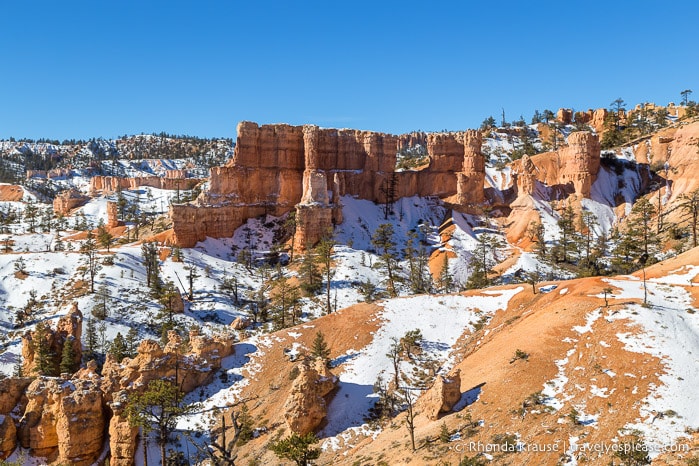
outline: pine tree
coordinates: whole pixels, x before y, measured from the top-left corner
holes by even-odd
[[[124,358],[131,356],[130,355],[129,349],[126,341],[119,331],[109,346],[108,353],[112,355],[116,360],[119,364]]]
[[[64,342],[62,352],[60,366],[60,374],[70,374],[74,373],[79,362],[75,359],[77,359],[73,344],[74,342],[74,336],[68,336]]]
[[[323,283],[322,282],[323,278],[318,267],[318,264],[320,257],[316,250],[308,248],[303,255],[299,267],[299,274],[302,281],[301,287],[306,294],[310,296],[318,293],[322,288]]]
[[[83,358],[85,362],[92,360],[97,360],[98,354],[97,355],[98,339],[97,328],[94,319],[88,317],[85,321],[86,325],[84,334],[85,346],[86,350],[83,354]]]
[[[388,223],[384,223],[379,226],[372,236],[371,244],[378,250],[379,258],[377,265],[383,268],[386,275],[387,285],[387,290],[392,297],[397,296],[396,282],[397,280],[397,260],[395,248],[396,244],[394,237],[394,229],[392,224]]]
[[[51,350],[48,340],[51,329],[46,322],[38,322],[32,336],[33,341],[36,366],[35,370],[40,375],[51,376],[55,376],[56,368],[55,369],[54,358],[55,356]]]
[[[133,358],[137,354],[138,336],[138,331],[135,327],[130,327],[126,335],[125,339],[126,349],[126,353],[127,357]]]
[[[568,205],[557,222],[557,224],[560,230],[560,237],[552,252],[556,262],[567,263],[572,263],[576,248],[575,213],[571,205]]]
[[[270,305],[273,315],[274,322],[276,330],[285,328],[295,323],[295,316],[293,314],[300,298],[298,288],[290,284],[288,278],[282,275],[271,282]],[[287,319],[288,315],[292,319]]]
[[[103,283],[98,289],[96,295],[96,301],[97,301],[92,310],[92,315],[99,320],[104,320],[108,317],[109,313],[109,307],[110,295],[109,288]]]
[[[441,423],[439,437],[441,442],[446,443],[450,442],[451,436],[451,435],[444,421]]]
[[[308,466],[312,460],[316,459],[320,456],[321,450],[317,448],[311,448],[312,445],[318,442],[318,439],[313,432],[311,432],[302,436],[296,433],[292,433],[288,438],[271,443],[269,447],[279,458],[293,460],[297,466]]]
[[[328,361],[331,352],[328,345],[322,332],[318,331],[315,336],[312,346],[311,351],[311,355],[316,358],[320,358]]]
[[[192,264],[186,268],[187,272],[188,272],[187,277],[189,288],[188,295],[188,299],[190,302],[194,301],[194,281],[201,276],[196,272],[194,265]]]
[[[408,236],[407,246],[404,250],[404,254],[409,263],[409,279],[411,290],[414,294],[427,293],[431,292],[431,282],[428,267],[428,257],[424,246],[419,239],[419,234],[415,231],[411,231]]]
[[[147,389],[142,393],[133,395],[127,404],[125,411],[130,424],[141,428],[145,435],[154,431],[156,435],[156,441],[160,448],[162,466],[166,466],[166,447],[180,417],[192,412],[195,408],[191,405],[183,405],[180,401],[183,396],[178,387],[169,380],[156,379],[149,382]]]
[[[689,218],[692,235],[692,241],[693,247],[697,247],[698,244],[697,239],[697,232],[699,220],[699,188],[689,193],[685,193],[680,196],[681,202],[680,207],[684,213]]]
[[[154,289],[159,287],[159,260],[157,246],[152,242],[144,242],[141,249],[142,253],[143,262],[146,269],[146,274],[147,286]]]
[[[445,252],[443,255],[443,262],[438,279],[438,286],[443,293],[448,293],[452,291],[454,283],[453,278],[450,272],[449,267],[448,256]]]
[[[331,301],[331,280],[334,274],[334,271],[332,265],[334,248],[336,244],[335,240],[332,237],[332,231],[326,233],[324,236],[316,246],[316,250],[322,269],[322,273],[325,279],[326,284],[325,288],[326,292],[326,314],[332,312]]]
[[[106,248],[108,253],[110,251],[110,247],[114,241],[114,237],[104,225],[100,224],[98,227],[97,240],[101,247]]]
[[[471,273],[467,282],[467,286],[472,289],[490,286],[491,282],[489,275],[496,264],[498,260],[497,252],[503,247],[502,241],[498,237],[488,234],[482,234],[477,239],[477,246],[473,253],[470,261]]]
[[[81,245],[80,252],[85,256],[86,265],[90,280],[90,292],[94,293],[95,290],[94,285],[96,274],[100,267],[97,256],[97,246],[94,240],[94,236],[91,231],[88,231],[86,241]]]

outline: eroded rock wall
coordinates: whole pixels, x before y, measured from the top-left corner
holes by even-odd
[[[171,213],[176,243],[189,248],[206,237],[228,237],[249,218],[266,213],[278,215],[297,209],[297,245],[313,244],[334,224],[342,223],[339,196],[348,195],[377,202],[385,202],[391,179],[395,180],[394,199],[412,195],[447,197],[460,193],[459,200],[469,204],[483,202],[484,162],[480,150],[481,141],[479,132],[423,134],[419,133],[404,137],[375,132],[347,129],[323,129],[316,126],[262,125],[244,121],[238,125],[238,138],[233,159],[225,166],[211,169],[210,189],[193,203],[172,206]],[[398,150],[406,144],[426,144],[430,160],[428,168],[417,171],[394,172]]]
[[[127,189],[134,189],[138,187],[150,187],[169,190],[188,190],[192,189],[203,180],[196,178],[187,178],[165,177],[152,176],[144,177],[130,177],[126,178],[110,176],[95,176],[90,179],[90,186],[89,190],[92,195],[99,193],[108,194]],[[174,176],[178,171],[172,171]]]

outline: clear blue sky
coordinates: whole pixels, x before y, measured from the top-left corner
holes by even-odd
[[[641,101],[678,102],[681,89],[695,89],[694,99],[699,101],[699,31],[695,25],[699,11],[697,0],[659,2],[650,0],[565,2],[479,1],[423,2],[401,1],[176,1],[121,0],[61,1],[6,1],[0,7],[0,137],[90,138],[165,131],[178,134],[235,137],[235,125],[241,120],[358,128],[398,133],[414,130],[462,129],[477,126],[490,114],[499,120],[502,107],[510,121],[522,115],[528,120],[535,109],[604,107],[620,96],[630,105]]]

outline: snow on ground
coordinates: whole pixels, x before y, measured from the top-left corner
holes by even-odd
[[[612,320],[626,319],[638,326],[638,330],[617,334],[618,339],[624,343],[627,351],[647,353],[660,358],[665,366],[665,371],[659,378],[662,384],[651,392],[640,409],[640,418],[626,427],[642,431],[647,444],[670,445],[685,434],[685,428],[699,428],[699,400],[696,389],[699,379],[699,317],[693,312],[691,295],[682,287],[674,285],[694,279],[699,272],[699,267],[689,267],[686,274],[674,274],[647,281],[649,307],[633,304],[626,304],[617,312],[606,317]],[[614,297],[620,299],[644,299],[643,281],[622,279],[605,280],[616,289]]]
[[[427,236],[432,235],[433,240],[436,233],[433,229],[441,224],[446,212],[445,208],[436,200],[414,196],[402,198],[393,204],[393,214],[386,219],[381,205],[377,205],[370,201],[357,199],[351,196],[342,196],[341,201],[343,208],[343,223],[337,226],[335,233],[335,238],[339,243],[349,245],[352,249],[370,251],[374,249],[370,242],[373,234],[381,224],[388,223],[393,224],[395,234],[394,238],[398,245],[398,249],[402,250],[408,239],[408,235],[411,230],[419,230],[420,225],[424,225],[428,231]]]
[[[340,381],[338,391],[329,405],[327,423],[321,435],[328,437],[333,437],[351,428],[359,428],[365,424],[364,418],[377,399],[372,387],[380,375],[387,382],[392,375],[391,361],[382,355],[388,353],[394,338],[399,339],[411,330],[420,329],[423,336],[422,349],[430,356],[441,363],[440,373],[447,373],[454,363],[450,358],[451,347],[465,331],[473,331],[473,325],[479,320],[481,313],[491,313],[507,307],[509,300],[524,288],[519,287],[514,289],[499,290],[488,296],[419,296],[389,300],[383,303],[383,309],[378,317],[381,321],[381,327],[377,331],[372,342],[365,348],[342,357],[348,361],[340,366],[341,372],[337,371]],[[329,441],[328,448],[336,443]]]

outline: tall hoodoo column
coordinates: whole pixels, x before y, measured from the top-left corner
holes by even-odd
[[[568,146],[562,149],[560,153],[562,164],[562,171],[561,178],[564,183],[572,183],[575,193],[587,198],[590,198],[591,187],[599,171],[600,165],[600,148],[599,139],[597,135],[587,131],[573,132],[568,138]]]
[[[461,170],[457,175],[457,199],[459,204],[479,204],[484,202],[485,196],[484,190],[485,172],[485,162],[481,151],[482,139],[480,132],[473,130],[468,130],[463,134],[464,149],[463,164]]]
[[[518,197],[522,196],[533,195],[536,183],[536,167],[529,156],[525,154],[522,158],[519,169],[515,172],[517,193]]]

